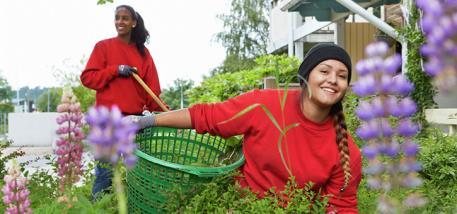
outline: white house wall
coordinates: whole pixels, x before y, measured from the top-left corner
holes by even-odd
[[[37,112],[33,113],[9,113],[8,128],[8,138],[13,141],[12,146],[50,146],[54,144],[58,137],[56,133],[58,126],[56,119],[59,113],[51,112],[42,113]]]

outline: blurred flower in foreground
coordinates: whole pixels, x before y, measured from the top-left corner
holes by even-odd
[[[445,91],[451,90],[452,88],[457,86],[457,5],[457,1],[453,0],[417,0],[416,3],[419,8],[423,10],[423,15],[420,20],[422,29],[426,38],[426,44],[421,47],[421,53],[429,59],[424,65],[425,70],[429,75],[433,76],[438,87]]]
[[[414,86],[404,75],[394,75],[401,65],[401,59],[399,55],[387,56],[388,49],[387,44],[380,42],[368,44],[366,51],[367,58],[358,62],[356,66],[356,70],[360,76],[359,81],[355,83],[353,89],[354,93],[363,99],[356,110],[357,116],[363,121],[360,127],[356,130],[356,134],[363,140],[368,143],[362,147],[362,153],[368,160],[368,166],[364,168],[364,173],[368,175],[367,182],[369,187],[387,192],[394,188],[407,187],[416,187],[423,182],[416,176],[421,166],[416,160],[416,156],[419,151],[419,147],[412,139],[419,131],[419,125],[407,118],[414,115],[417,109],[416,105],[410,97],[406,97],[413,90]],[[378,211],[382,213],[394,212],[400,208],[394,206],[394,202],[386,196],[379,198]],[[404,200],[403,205],[409,207],[422,205],[425,200],[417,194]]]
[[[80,105],[70,87],[64,87],[61,102],[57,107],[57,111],[61,114],[56,120],[59,125],[59,129],[55,132],[61,137],[56,141],[57,149],[55,152],[57,156],[58,171],[58,175],[60,178],[60,188],[61,192],[64,192],[66,187],[71,187],[74,183],[78,182],[82,173],[82,157],[83,149],[82,140],[84,139],[84,135],[81,129],[82,127],[82,121],[83,115],[81,111]]]
[[[28,214],[33,212],[29,207],[31,203],[28,197],[30,193],[26,186],[27,182],[27,179],[21,175],[20,167],[17,162],[13,160],[10,168],[6,174],[3,179],[5,183],[2,189],[3,195],[3,201],[6,206],[5,214]]]
[[[88,141],[93,147],[94,155],[96,159],[103,159],[117,165],[118,160],[122,157],[125,164],[130,168],[135,165],[137,158],[133,153],[136,149],[136,145],[134,142],[135,134],[138,129],[136,125],[129,120],[123,120],[122,115],[118,107],[114,106],[110,109],[101,105],[100,107],[89,109],[88,113],[86,117],[86,121],[90,126],[90,132],[88,136]]]
[[[119,160],[122,159],[127,168],[131,168],[136,164],[137,159],[134,153],[136,146],[134,142],[136,132],[138,129],[137,125],[128,119],[123,119],[122,115],[118,107],[114,106],[109,109],[103,106],[90,108],[86,117],[86,121],[90,126],[90,132],[88,136],[88,141],[93,148],[93,152],[96,159],[101,159],[112,163],[114,170],[114,176],[113,180],[118,203],[118,212],[121,214],[127,214],[127,209],[126,198],[124,193],[123,186],[120,174],[120,169]]]

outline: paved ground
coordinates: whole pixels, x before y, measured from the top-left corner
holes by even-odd
[[[10,153],[19,149],[25,152],[25,155],[17,158],[19,163],[23,163],[28,162],[28,164],[24,168],[29,171],[30,174],[38,170],[38,169],[43,170],[50,170],[51,168],[50,162],[56,157],[53,149],[50,145],[49,147],[9,147],[4,150],[4,155],[10,154]],[[83,155],[84,162],[91,161],[93,160],[92,156],[86,152]],[[9,165],[7,163],[7,168]]]

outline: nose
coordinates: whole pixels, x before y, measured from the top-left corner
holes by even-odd
[[[337,80],[337,74],[334,72],[333,72],[329,75],[327,75],[327,82],[331,83],[332,84],[336,84]]]

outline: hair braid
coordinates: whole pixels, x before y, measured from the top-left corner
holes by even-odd
[[[338,148],[340,155],[340,160],[342,168],[343,168],[345,180],[344,184],[340,190],[342,192],[347,188],[351,176],[350,161],[349,150],[348,145],[348,141],[347,126],[345,122],[345,118],[342,109],[334,114],[334,126],[336,130],[336,140],[338,147]]]

